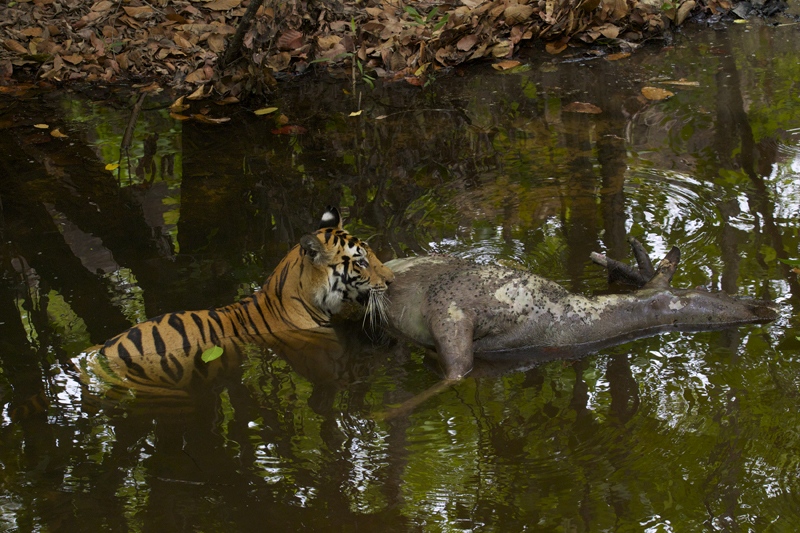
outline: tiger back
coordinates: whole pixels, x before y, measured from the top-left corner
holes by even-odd
[[[379,261],[366,243],[345,232],[338,209],[329,207],[323,214],[318,231],[303,236],[281,261],[259,291],[233,304],[215,309],[169,313],[140,323],[93,349],[79,362],[80,372],[98,378],[107,386],[161,394],[167,389],[177,391],[188,390],[200,383],[204,383],[237,364],[244,344],[264,344],[265,339],[278,344],[291,344],[293,331],[330,327],[332,316],[340,312],[342,305],[352,301],[365,306],[373,298],[380,297],[394,278],[393,272]],[[202,353],[215,346],[222,347],[227,356],[211,362],[202,361]]]

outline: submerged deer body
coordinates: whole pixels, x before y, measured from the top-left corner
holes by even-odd
[[[732,298],[725,294],[692,289],[688,290],[672,289],[669,284],[679,261],[680,251],[675,247],[654,269],[638,241],[631,239],[639,266],[638,270],[594,253],[593,259],[609,269],[609,276],[635,282],[642,288],[631,293],[588,297],[571,293],[559,285],[534,274],[493,265],[481,265],[451,257],[425,256],[387,262],[397,278],[388,291],[387,327],[390,331],[425,347],[434,348],[446,379],[459,379],[471,371],[475,357],[491,359],[501,357],[504,353],[557,348],[585,352],[622,341],[627,338],[643,336],[670,329],[689,330],[713,329],[744,323],[769,321],[777,318],[777,306],[771,302]]]

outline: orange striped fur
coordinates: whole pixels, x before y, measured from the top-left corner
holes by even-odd
[[[338,210],[329,207],[323,216],[318,231],[302,237],[300,243],[291,249],[268,278],[260,290],[236,303],[216,309],[170,313],[142,322],[106,342],[88,362],[90,370],[105,381],[135,389],[189,389],[197,379],[204,382],[232,363],[230,358],[208,363],[201,361],[202,352],[215,345],[238,353],[244,343],[262,343],[265,336],[275,339],[292,337],[291,332],[329,326],[332,315],[339,312],[343,303],[352,302],[366,304],[372,292],[383,292],[394,277],[393,273],[378,260],[367,244],[344,231]]]

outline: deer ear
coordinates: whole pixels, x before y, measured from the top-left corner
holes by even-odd
[[[307,234],[300,238],[300,245],[302,252],[310,258],[314,263],[319,264],[326,262],[325,248],[323,244],[315,235]]]
[[[328,206],[322,216],[320,222],[318,229],[324,229],[328,228],[339,229],[339,230],[343,229],[342,220],[339,212],[336,207]]]

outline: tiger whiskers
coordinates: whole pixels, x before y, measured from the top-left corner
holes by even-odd
[[[371,290],[369,294],[369,298],[365,307],[365,313],[362,325],[367,326],[367,320],[370,329],[375,330],[387,321],[387,312],[389,300],[385,293],[385,290]]]

